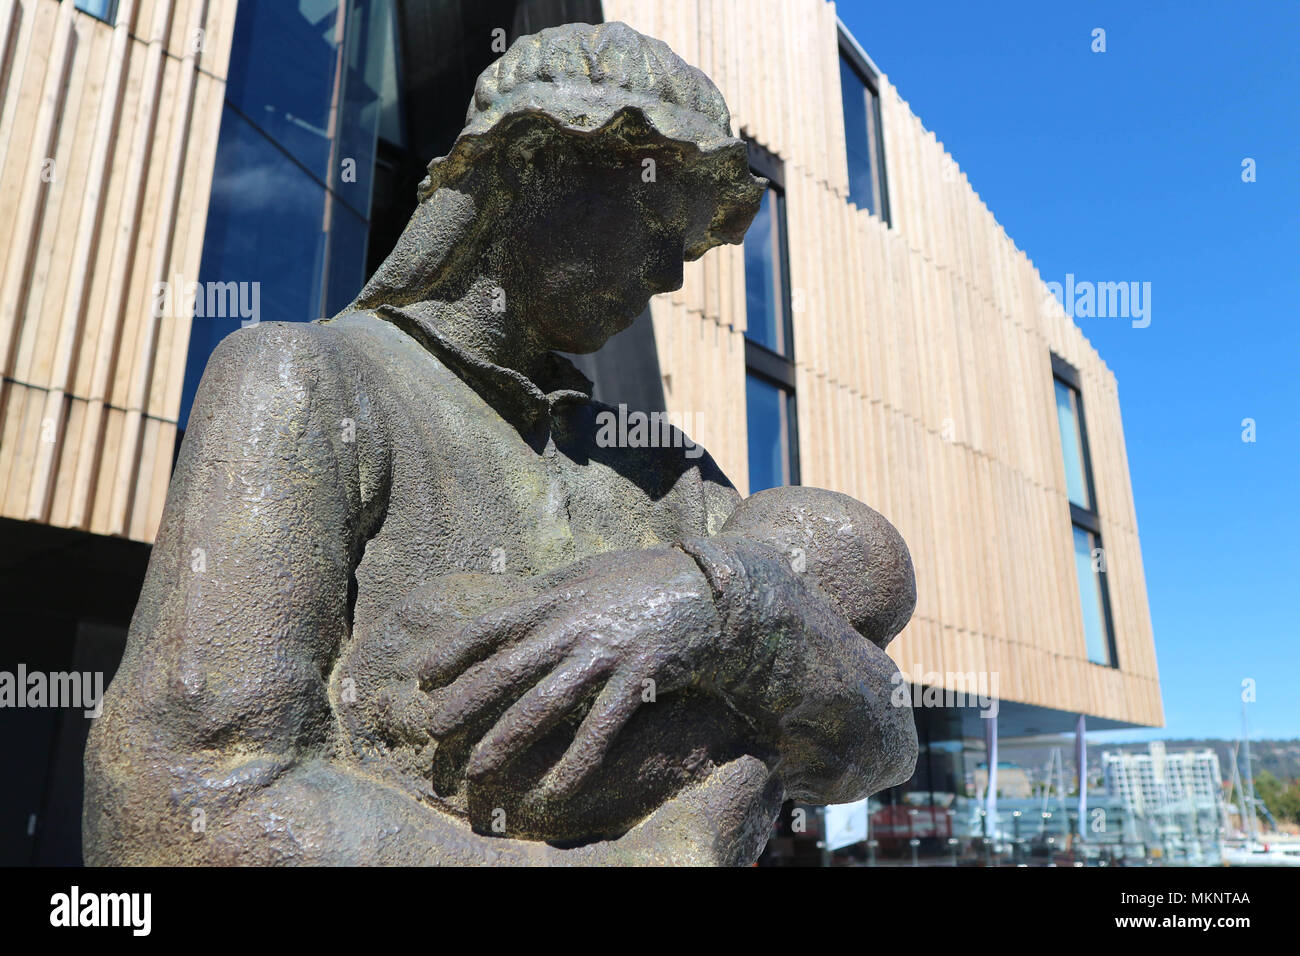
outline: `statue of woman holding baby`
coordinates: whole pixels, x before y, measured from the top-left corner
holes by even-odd
[[[743,502],[710,458],[680,447],[601,448],[589,382],[554,352],[590,353],[631,323],[653,295],[680,287],[683,261],[742,238],[762,195],[718,89],[660,42],[616,23],[566,26],[522,38],[479,78],[463,133],[421,184],[419,205],[395,249],[348,310],[320,323],[255,325],[229,336],[212,355],[196,400],[123,661],[87,745],[84,844],[87,863],[748,864],[761,852],[783,799],[846,803],[910,777],[917,751],[911,710],[890,703],[900,676],[882,648],[905,624],[916,601],[911,563],[901,537],[881,516],[846,496],[804,488],[770,489]]]

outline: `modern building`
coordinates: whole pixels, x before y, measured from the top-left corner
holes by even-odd
[[[1149,753],[1104,752],[1102,758],[1107,792],[1120,798],[1140,812],[1156,812],[1170,805],[1188,802],[1222,805],[1223,783],[1217,754],[1211,749],[1196,751],[1167,752],[1163,743],[1156,741],[1149,745]]]
[[[0,6],[0,252],[0,562],[8,628],[0,639],[0,669],[113,670],[122,646],[198,377],[216,342],[245,321],[310,321],[344,306],[391,247],[415,205],[415,185],[459,131],[476,76],[517,36],[568,21],[622,20],[666,43],[718,83],[769,191],[743,247],[723,247],[688,265],[682,290],[657,297],[639,321],[596,356],[579,359],[604,401],[681,414],[742,492],[795,481],[843,491],[879,509],[901,529],[915,560],[920,601],[913,621],[890,649],[915,689],[922,756],[913,781],[873,798],[874,813],[941,816],[961,804],[983,820],[959,839],[961,854],[981,854],[1019,819],[999,803],[997,742],[1162,723],[1158,676],[1115,378],[945,150],[823,0],[781,0],[759,16],[742,0],[29,0]],[[84,717],[50,709],[0,712],[0,759],[23,769],[0,802],[0,861],[76,861]]]
[[[1162,741],[1150,743],[1147,753],[1121,752],[1102,752],[1102,764],[1106,790],[1128,813],[1130,838],[1158,849],[1163,858],[1200,864],[1221,863],[1222,841],[1228,829],[1229,818],[1218,756],[1212,749],[1167,752]]]

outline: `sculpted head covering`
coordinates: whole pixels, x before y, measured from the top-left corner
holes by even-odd
[[[570,24],[519,38],[502,57],[479,76],[464,128],[447,155],[432,160],[418,193],[424,201],[441,187],[454,185],[475,162],[526,130],[544,130],[551,141],[566,137],[594,139],[615,154],[629,155],[650,141],[673,146],[682,163],[703,174],[718,203],[706,236],[686,251],[694,259],[719,243],[739,243],[757,210],[766,182],[750,174],[745,143],[732,136],[730,115],[720,91],[702,72],[681,60],[663,41],[643,36],[625,24],[612,22],[598,25]]]

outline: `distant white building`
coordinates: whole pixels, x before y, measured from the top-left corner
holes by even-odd
[[[1102,752],[1102,764],[1107,794],[1121,803],[1133,824],[1141,824],[1132,832],[1134,837],[1164,845],[1167,854],[1204,862],[1205,840],[1216,838],[1226,820],[1219,761],[1216,753],[1210,749],[1167,752],[1163,742],[1150,743],[1148,753]]]
[[[1217,754],[1211,749],[1167,752],[1163,743],[1158,741],[1150,743],[1148,753],[1117,752],[1102,752],[1102,766],[1108,794],[1122,800],[1126,808],[1141,816],[1172,809],[1185,809],[1191,806],[1217,808],[1222,799],[1221,774]]]

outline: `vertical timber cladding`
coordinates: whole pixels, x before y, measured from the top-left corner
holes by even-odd
[[[119,0],[112,25],[75,9],[71,0],[0,0],[0,223],[0,356],[0,515],[151,542],[155,533],[170,473],[190,325],[189,316],[154,316],[154,283],[197,278],[237,0]]]
[[[734,125],[783,159],[785,168],[792,287],[800,304],[794,316],[802,480],[856,496],[885,513],[907,538],[917,567],[919,602],[914,620],[890,649],[905,673],[996,671],[1004,699],[1146,725],[1164,721],[1115,377],[1053,299],[1029,258],[1008,238],[955,163],[883,75],[879,79],[892,228],[848,203],[835,7],[824,0],[782,0],[755,17],[748,0],[604,0],[604,15],[660,38],[716,81],[732,109]],[[738,247],[724,247],[687,266],[684,288],[651,303],[668,410],[703,414],[696,435],[743,491],[747,488],[744,394],[744,261]],[[1049,359],[1054,351],[1081,372],[1119,666],[1105,668],[1087,662]]]
[[[865,499],[897,523],[913,550],[921,593],[916,618],[892,649],[906,671],[997,671],[1004,698],[1148,725],[1162,722],[1156,664],[1114,376],[1060,308],[1042,306],[1049,294],[1030,261],[1006,236],[932,133],[926,131],[884,76],[879,81],[893,228],[848,204],[834,5],[818,0],[784,0],[756,18],[746,0],[604,0],[604,14],[662,39],[720,84],[740,128],[784,160],[792,283],[802,307],[794,316],[802,479]],[[190,319],[152,316],[153,283],[197,276],[236,0],[121,0],[112,26],[57,0],[0,0],[0,266],[0,515],[152,541],[167,486]],[[688,265],[683,289],[653,302],[652,314],[668,409],[693,414],[695,433],[744,491],[746,484],[743,252],[725,246]],[[1051,351],[1081,370],[1120,668],[1098,668],[1085,658],[1050,371]]]

